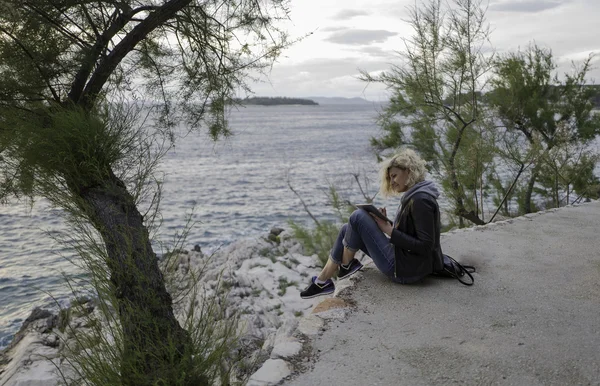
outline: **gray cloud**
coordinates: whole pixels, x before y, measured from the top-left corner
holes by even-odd
[[[505,2],[491,4],[489,8],[491,11],[510,12],[516,12],[535,13],[558,7],[564,4],[566,1],[552,0],[512,0]]]
[[[384,58],[391,59],[396,59],[398,58],[398,54],[392,50],[387,49],[383,49],[379,47],[373,46],[367,46],[365,47],[361,47],[360,49],[356,50],[361,53],[366,54],[372,57]]]
[[[323,32],[331,32],[342,31],[347,29],[347,27],[327,27],[323,28],[318,29]]]
[[[344,9],[346,10],[342,10],[335,15],[334,15],[332,19],[337,20],[348,20],[358,16],[365,16],[370,15],[370,12],[364,10],[360,10]]]
[[[380,60],[368,60],[373,58],[363,58],[347,57],[345,58],[318,58],[308,59],[302,62],[288,65],[282,64],[274,67],[265,82],[251,85],[256,95],[273,96],[279,95],[300,97],[313,96],[360,96],[364,92],[370,93],[383,92],[384,87],[374,84],[368,84],[358,79],[359,70],[372,72],[390,69],[390,61]]]
[[[365,45],[373,43],[379,43],[383,42],[389,38],[398,34],[399,33],[383,30],[375,30],[353,29],[345,29],[347,30],[332,33],[329,38],[323,40],[339,44],[356,45]]]
[[[376,61],[347,57],[349,58],[314,58],[292,65],[281,65],[273,69],[273,72],[280,72],[280,75],[284,73],[288,76],[293,76],[299,73],[308,73],[317,80],[321,80],[336,77],[357,75],[360,69],[368,71],[373,71],[387,69],[391,66],[385,61]]]

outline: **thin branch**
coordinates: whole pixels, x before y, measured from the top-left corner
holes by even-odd
[[[148,15],[146,19],[135,27],[117,44],[109,55],[99,63],[82,93],[80,98],[76,100],[84,105],[92,105],[109,77],[125,57],[138,43],[144,39],[153,31],[163,23],[172,17],[191,2],[193,0],[172,0],[167,2]]]
[[[155,11],[160,9],[160,6],[141,6],[139,7],[134,9],[130,11],[130,13],[132,16],[137,14],[141,12],[148,11]]]
[[[3,32],[11,38],[24,52],[31,60],[33,64],[37,69],[39,73],[49,90],[52,94],[56,102],[60,102],[60,98],[59,96],[50,83],[49,79],[47,78],[44,70],[43,70],[35,59],[32,53],[13,35],[4,28],[0,26],[0,32]]]
[[[55,4],[53,3],[54,8],[68,21],[70,22],[70,24],[78,28],[81,33],[82,33],[88,37],[88,38],[93,40],[94,36],[93,36],[84,28],[77,23],[65,12]],[[86,46],[90,45],[82,40],[81,40]],[[75,34],[76,38],[80,38],[76,35]]]
[[[98,30],[85,5],[84,4],[80,4],[85,17],[93,30],[96,38],[97,40],[100,36],[100,34]]]
[[[504,203],[510,195],[511,192],[525,168],[525,164],[522,163],[519,171],[513,182],[504,196],[502,200],[498,206],[495,212],[491,218],[487,223],[491,223],[502,207]]]
[[[65,28],[57,21],[52,18],[46,13],[39,9],[34,5],[28,2],[27,1],[24,5],[43,18],[47,20],[50,24],[54,26],[57,31],[79,44],[82,48],[89,47],[89,44]]]
[[[75,76],[67,97],[72,101],[76,103],[80,100],[87,81],[93,69],[94,65],[100,56],[105,52],[110,41],[127,23],[129,19],[127,14],[118,14],[117,9],[113,13],[112,17],[115,17],[110,26],[106,29],[102,35],[98,36],[92,48],[91,47],[82,63],[81,67]]]
[[[367,193],[364,191],[361,183],[359,179],[359,174],[357,173],[352,173],[352,175],[357,183],[360,191],[362,195],[368,203],[372,203],[375,196],[373,198],[369,197]]]
[[[287,182],[289,189],[297,196],[304,208],[307,213],[311,218],[317,225],[318,226],[320,226],[320,222],[317,219],[310,211],[307,206],[305,202],[299,194],[292,186],[288,176]]]

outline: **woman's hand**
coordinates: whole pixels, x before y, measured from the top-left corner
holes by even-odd
[[[371,216],[375,221],[381,231],[389,236],[391,236],[392,231],[393,227],[389,222],[382,219],[372,214],[371,215]],[[387,217],[387,213],[386,208],[379,208],[379,211]]]
[[[381,207],[383,208],[378,208],[378,209],[383,215],[387,217],[387,211],[385,207]]]

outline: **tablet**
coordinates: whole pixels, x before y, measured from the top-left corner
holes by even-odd
[[[358,204],[354,206],[358,207],[356,208],[362,209],[377,216],[378,217],[390,223],[391,224],[393,224],[391,220],[390,220],[373,205],[371,204]]]

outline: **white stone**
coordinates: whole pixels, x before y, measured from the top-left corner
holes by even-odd
[[[260,369],[251,376],[246,386],[258,386],[275,385],[291,374],[291,369],[288,363],[281,359],[268,359]]]
[[[348,308],[332,308],[332,309],[318,313],[317,316],[325,320],[342,320],[346,318],[348,312]]]
[[[338,280],[335,284],[335,288],[334,297],[339,296],[340,292],[347,288],[352,287],[354,282],[358,277],[362,276],[362,273],[358,272],[354,276],[349,279],[351,280]]]
[[[319,271],[317,255],[308,256],[302,255],[302,246],[288,234],[281,233],[281,244],[277,245],[261,239],[242,240],[217,251],[211,256],[192,251],[175,257],[178,264],[169,281],[169,290],[183,290],[191,284],[191,272],[200,272],[201,276],[198,288],[200,297],[195,299],[189,298],[181,301],[176,313],[179,319],[184,320],[186,305],[193,303],[199,309],[203,302],[215,296],[219,283],[234,283],[227,296],[228,308],[251,313],[243,315],[239,331],[243,337],[265,339],[261,349],[273,356],[253,375],[249,384],[260,385],[276,384],[291,373],[290,365],[279,358],[296,356],[302,349],[302,344],[293,337],[298,325],[298,316],[307,312],[319,301],[301,299],[299,293],[308,283],[307,277]],[[4,372],[0,376],[0,386],[17,385],[22,386],[55,385],[59,378],[53,373],[55,366],[41,356],[55,358],[58,351],[54,348],[42,345],[42,337],[51,345],[56,343],[55,336],[42,335],[32,330],[25,335],[22,342],[8,354],[12,361],[3,367]],[[323,327],[323,319],[312,315],[301,318],[300,331],[311,335],[319,334]],[[71,319],[71,327],[79,329],[89,321],[85,317]],[[45,321],[36,321],[32,327],[41,328]],[[65,345],[71,342],[68,331],[61,340],[67,338]],[[61,365],[63,371],[70,370]],[[266,248],[270,248],[264,257]],[[249,355],[256,355],[258,351]]]
[[[288,341],[290,342],[285,342],[277,344],[273,347],[271,354],[271,358],[290,358],[295,356],[299,354],[302,349],[302,344],[296,341]]]
[[[299,322],[298,327],[298,331],[305,335],[310,336],[314,336],[319,334],[322,330],[324,326],[324,320],[312,314],[302,318]]]
[[[298,325],[299,321],[295,318],[286,317],[281,326],[278,330],[275,339],[275,345],[280,343],[289,341],[296,329]]]
[[[56,374],[56,368],[52,362],[43,358],[43,356],[55,357],[57,350],[41,344],[41,337],[39,333],[33,331],[29,331],[16,346],[12,348],[8,354],[13,360],[4,368],[4,372],[0,376],[0,385],[5,386],[55,386],[58,382],[58,377]]]
[[[267,337],[264,342],[261,349],[266,352],[271,352],[273,348],[275,343],[275,339],[276,333],[270,333],[272,334],[268,334]]]

